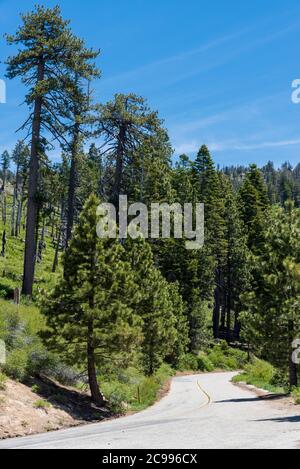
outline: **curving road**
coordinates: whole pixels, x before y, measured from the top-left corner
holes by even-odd
[[[211,373],[206,374],[178,377],[173,379],[170,393],[154,406],[138,414],[111,421],[34,436],[0,442],[0,448],[30,448],[43,449],[47,448],[106,449],[188,449],[217,448],[300,448],[300,422],[299,407],[287,406],[276,400],[269,401],[259,398],[250,391],[234,386],[230,381],[234,373]]]

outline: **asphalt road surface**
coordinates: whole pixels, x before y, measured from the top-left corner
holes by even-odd
[[[280,400],[259,399],[252,391],[241,389],[230,382],[234,373],[211,373],[207,374],[177,377],[172,382],[170,393],[152,407],[138,414],[106,422],[39,435],[0,442],[0,448],[51,449],[59,448],[70,449],[159,449],[250,448],[300,448],[300,418],[299,407],[288,406]]]

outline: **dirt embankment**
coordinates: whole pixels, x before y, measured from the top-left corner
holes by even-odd
[[[34,380],[26,385],[10,380],[6,381],[4,390],[0,390],[0,439],[36,434],[85,424],[86,423],[98,422],[104,419],[112,417],[112,415],[108,409],[95,407],[91,402],[89,396],[71,388],[61,386],[49,380]]]

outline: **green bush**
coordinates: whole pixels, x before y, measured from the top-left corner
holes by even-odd
[[[154,403],[157,397],[159,391],[164,383],[174,374],[174,370],[167,364],[163,364],[152,377],[145,377],[138,369],[131,367],[122,371],[115,376],[107,377],[99,377],[101,388],[105,396],[108,400],[110,404],[110,408],[116,413],[122,413],[129,408],[136,410],[141,410]]]
[[[161,386],[162,385],[171,377],[174,376],[175,373],[173,368],[169,365],[165,363],[163,363],[157,371],[155,375],[155,376]]]
[[[274,377],[276,373],[276,370],[272,365],[265,361],[261,360],[256,360],[251,364],[249,364],[245,366],[245,372],[250,378],[267,382],[268,383],[272,383]]]
[[[296,404],[300,404],[300,388],[296,388],[292,393],[292,395],[294,399]]]
[[[2,373],[0,371],[0,390],[5,390],[6,386],[7,377]]]
[[[40,324],[39,316],[36,308],[32,306],[20,306],[18,311],[15,305],[0,300],[0,309],[4,308],[0,320],[0,339],[4,340],[7,348],[7,361],[3,368],[7,375],[14,379],[21,381],[30,376],[33,376],[50,367],[51,357],[45,348],[42,344],[40,339],[37,334]]]
[[[187,354],[186,354],[180,358],[178,366],[178,369],[181,371],[198,371],[198,357],[195,355],[191,353]]]
[[[35,384],[36,385],[34,385],[31,387],[31,391],[36,394],[39,393],[40,388],[39,387],[39,386]]]
[[[243,368],[247,362],[247,353],[238,349],[232,348],[224,341],[223,341],[218,344],[214,346],[212,350],[208,353],[208,357],[211,362],[215,368],[229,370],[237,370]]]
[[[251,385],[267,390],[271,392],[280,393],[284,393],[285,391],[284,387],[277,384],[278,383],[277,378],[278,380],[276,369],[270,364],[262,360],[257,359],[252,363],[245,366],[245,371],[239,375],[233,378],[233,382],[244,382]]]
[[[51,404],[44,400],[40,399],[36,401],[35,401],[33,405],[35,409],[41,409],[46,411],[51,408]]]
[[[202,371],[211,372],[214,370],[214,366],[213,364],[207,355],[203,352],[199,352],[197,359],[198,365],[197,367],[199,371]]]
[[[59,361],[59,358],[51,354],[50,353],[49,359],[45,364],[44,362],[45,367],[44,371],[46,375],[54,379],[63,385],[68,386],[74,386],[74,387],[78,386],[79,382],[78,376],[78,372],[69,366]]]
[[[15,349],[10,352],[7,357],[6,363],[3,367],[5,373],[13,379],[20,381],[22,381],[26,378],[27,374],[27,369],[28,355],[26,349]]]

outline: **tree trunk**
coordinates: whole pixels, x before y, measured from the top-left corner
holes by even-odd
[[[24,203],[23,192],[22,192],[20,200],[18,202],[18,207],[16,221],[16,225],[15,229],[16,237],[20,236],[22,218],[23,206]]]
[[[41,124],[42,97],[35,98],[34,113],[32,129],[31,153],[29,169],[28,196],[27,212],[26,235],[25,245],[24,266],[22,292],[25,295],[32,296],[35,267],[36,245],[36,240],[35,236],[36,232],[36,224],[38,205],[36,198],[38,187],[39,165],[40,138]],[[41,57],[38,67],[38,83],[44,79],[44,61]]]
[[[18,205],[18,189],[19,169],[19,163],[17,164],[16,173],[16,178],[13,197],[13,202],[11,220],[11,236],[14,237],[16,236],[16,221],[17,215],[16,213]]]
[[[290,388],[299,386],[298,385],[297,366],[297,364],[293,362],[293,357],[292,359],[293,352],[292,345],[294,338],[294,321],[289,321],[288,327],[289,333],[289,341],[290,345],[289,356],[289,382]]]
[[[218,338],[219,334],[220,313],[220,294],[221,274],[219,267],[216,272],[216,286],[214,294],[214,301],[213,322],[213,328],[214,338]]]
[[[61,224],[57,241],[57,245],[56,246],[54,259],[53,263],[52,272],[55,274],[58,263],[59,247],[61,242],[62,228],[62,224]]]
[[[123,169],[125,149],[125,138],[126,130],[124,125],[120,128],[119,137],[117,152],[116,157],[116,165],[114,183],[112,196],[111,201],[114,205],[118,213],[119,201],[119,196],[121,192],[123,173]]]
[[[6,225],[6,217],[7,219],[6,214],[6,196],[5,191],[4,189],[3,196],[3,224]]]
[[[101,393],[99,387],[97,379],[95,360],[94,342],[93,337],[93,322],[91,321],[88,327],[87,353],[88,367],[88,377],[91,394],[92,401],[99,406],[103,406],[105,402],[104,397]]]
[[[69,181],[68,201],[67,214],[67,234],[66,232],[67,240],[67,245],[70,240],[72,236],[72,231],[74,223],[76,203],[76,201],[77,175],[78,177],[77,170],[78,148],[79,144],[79,124],[76,124],[75,127],[73,140],[71,160],[70,176]]]
[[[6,249],[6,232],[4,229],[2,237],[2,243],[1,256],[4,257],[5,257]]]
[[[5,194],[6,186],[6,171],[4,171],[3,173],[2,196],[3,194],[2,205],[2,216],[3,224],[6,225],[6,192]]]

